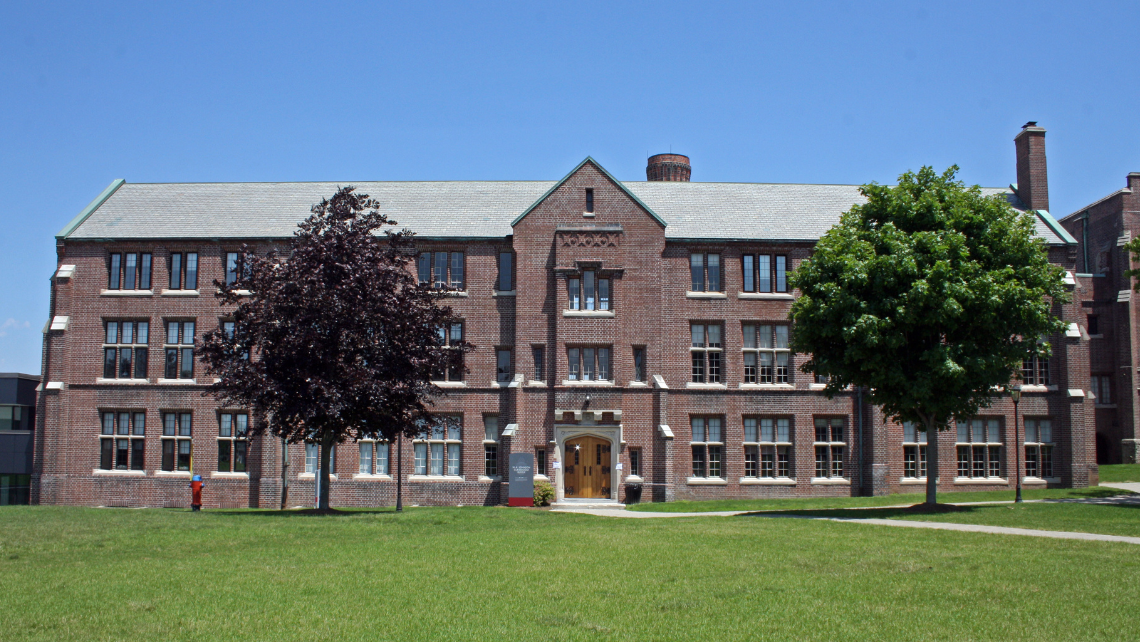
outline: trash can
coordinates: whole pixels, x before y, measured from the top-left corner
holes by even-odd
[[[642,483],[631,483],[626,485],[626,504],[633,504],[640,503],[642,492]]]

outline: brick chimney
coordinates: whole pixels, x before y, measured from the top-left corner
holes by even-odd
[[[1045,147],[1045,129],[1037,126],[1037,122],[1029,121],[1015,138],[1017,182],[1017,196],[1031,210],[1049,210],[1048,186]]]
[[[646,173],[648,181],[676,181],[689,182],[691,173],[690,159],[684,155],[670,153],[653,155],[649,158]]]

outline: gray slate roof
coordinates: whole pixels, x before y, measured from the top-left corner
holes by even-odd
[[[422,237],[469,238],[503,237],[512,234],[511,222],[556,183],[552,181],[444,181],[434,182],[174,183],[158,184],[124,184],[65,237],[69,239],[284,238],[292,236],[298,222],[309,215],[311,206],[349,183],[381,203],[381,211]],[[814,241],[838,220],[841,213],[863,200],[855,185],[662,182],[624,182],[625,187],[667,222],[665,238],[698,240],[731,239]],[[1065,242],[1038,217],[1037,232],[1050,244]],[[1015,207],[1023,208],[1009,189],[985,188],[985,194],[1005,193]]]

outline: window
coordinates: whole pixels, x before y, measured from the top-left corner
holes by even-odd
[[[594,190],[591,188],[585,188],[585,212],[590,213],[594,213]]]
[[[1049,385],[1049,359],[1037,356],[1031,356],[1023,360],[1022,375],[1022,379],[1025,384],[1034,385]]]
[[[628,475],[637,477],[641,476],[641,448],[629,448],[629,457],[630,465]]]
[[[220,413],[219,418],[218,457],[218,472],[246,472],[246,457],[248,449],[248,414],[242,413]]]
[[[462,352],[456,349],[450,364],[445,370],[433,372],[433,381],[449,381],[458,382],[463,381],[464,368]],[[457,322],[437,329],[441,346],[448,348],[458,348],[464,338],[464,322]]]
[[[911,422],[904,422],[903,427],[904,434],[903,441],[904,466],[903,477],[909,479],[919,479],[927,477],[927,435],[925,429]]]
[[[28,505],[30,502],[30,497],[31,475],[9,474],[0,474],[0,506],[15,505]]]
[[[244,272],[243,258],[240,252],[229,252],[225,254],[226,259],[225,270],[225,286],[231,286],[236,284]]]
[[[498,452],[499,434],[498,415],[488,415],[484,417],[484,475],[490,477],[494,477],[498,476]]]
[[[534,375],[533,379],[536,381],[545,381],[544,346],[532,346],[532,356],[534,364]]]
[[[773,256],[768,254],[746,254],[742,256],[743,292],[752,292],[769,293],[774,292],[783,293],[787,292],[787,257],[782,255]]]
[[[1001,446],[1000,423],[996,418],[984,419],[980,418],[957,422],[957,451],[958,469],[957,476],[961,478],[1001,478]]]
[[[100,438],[101,455],[100,460],[100,468],[104,470],[144,470],[145,428],[145,412],[113,412],[107,411],[102,413],[102,428]]]
[[[744,383],[779,384],[789,384],[789,368],[790,354],[788,336],[790,328],[786,325],[771,325],[743,324],[743,341]]]
[[[692,439],[692,476],[700,478],[723,478],[722,462],[723,444],[722,425],[722,419],[717,417],[691,417]]]
[[[646,376],[646,369],[645,365],[646,347],[633,347],[633,363],[634,373],[633,380],[639,382],[643,382],[647,381]]]
[[[33,408],[29,406],[11,405],[0,405],[0,431],[30,431],[34,429],[34,413]]]
[[[465,290],[464,269],[465,265],[463,252],[424,252],[419,255],[417,263],[417,273],[421,284],[431,284],[432,288],[442,289]]]
[[[1096,315],[1087,315],[1087,330],[1089,335],[1100,335],[1099,324],[1099,317]]]
[[[844,456],[845,446],[843,418],[815,418],[815,440],[816,478],[844,478]]]
[[[103,379],[147,379],[148,359],[149,321],[105,321],[105,328],[103,349],[104,355]]]
[[[511,356],[512,351],[509,349],[498,349],[496,352],[496,382],[500,384],[507,384],[512,381],[513,371],[511,365]]]
[[[191,290],[196,290],[198,286],[198,254],[193,252],[185,253],[172,253],[170,257],[170,270],[169,289],[176,290],[180,289]]]
[[[1054,476],[1053,465],[1053,436],[1051,419],[1036,419],[1026,418],[1024,422],[1025,426],[1025,473],[1026,477],[1050,478]]]
[[[437,417],[436,423],[429,428],[422,439],[416,440],[414,447],[414,474],[440,476],[445,475],[460,476],[462,418],[458,415],[443,415]]]
[[[611,358],[611,349],[607,347],[573,347],[567,349],[568,365],[568,379],[572,381],[612,381]]]
[[[722,362],[722,324],[691,324],[691,342],[692,382],[701,383],[717,383],[721,382]]]
[[[567,279],[568,289],[568,304],[570,310],[607,311],[612,309],[611,282],[610,278],[600,278],[594,270],[586,270],[581,273],[580,277],[572,277]]]
[[[108,290],[149,290],[151,286],[151,277],[152,255],[148,253],[111,253],[109,259]]]
[[[775,478],[790,478],[790,455],[792,446],[790,432],[790,418],[764,418],[744,417],[745,477],[774,479]]]
[[[690,259],[692,291],[699,292],[705,291],[714,292],[722,291],[722,285],[720,255],[713,253],[692,253]]]
[[[315,475],[320,465],[320,444],[314,443],[305,443],[305,473]],[[330,455],[329,474],[332,475],[336,473],[336,445],[334,444],[330,450]]]
[[[817,373],[814,376],[814,384],[827,385],[830,381],[830,376]]]
[[[514,290],[513,267],[513,252],[499,252],[497,290],[505,292]]]
[[[547,474],[546,455],[546,450],[542,448],[535,449],[536,465],[536,474],[545,476]]]
[[[359,473],[363,475],[389,475],[390,447],[389,442],[368,438],[359,440]]]
[[[1095,404],[1100,405],[1107,405],[1112,404],[1111,376],[1107,375],[1091,375],[1091,389],[1095,399]]]
[[[191,440],[192,432],[192,414],[188,412],[179,413],[167,412],[163,414],[162,455],[162,471],[191,471],[192,444]]]
[[[171,321],[167,320],[166,325],[166,342],[164,346],[165,353],[164,378],[169,379],[193,379],[194,373],[194,343],[195,321]]]

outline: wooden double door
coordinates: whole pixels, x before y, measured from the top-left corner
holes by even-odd
[[[585,436],[567,440],[565,446],[564,495],[568,498],[591,498],[611,499],[611,444],[609,440],[596,437]]]

